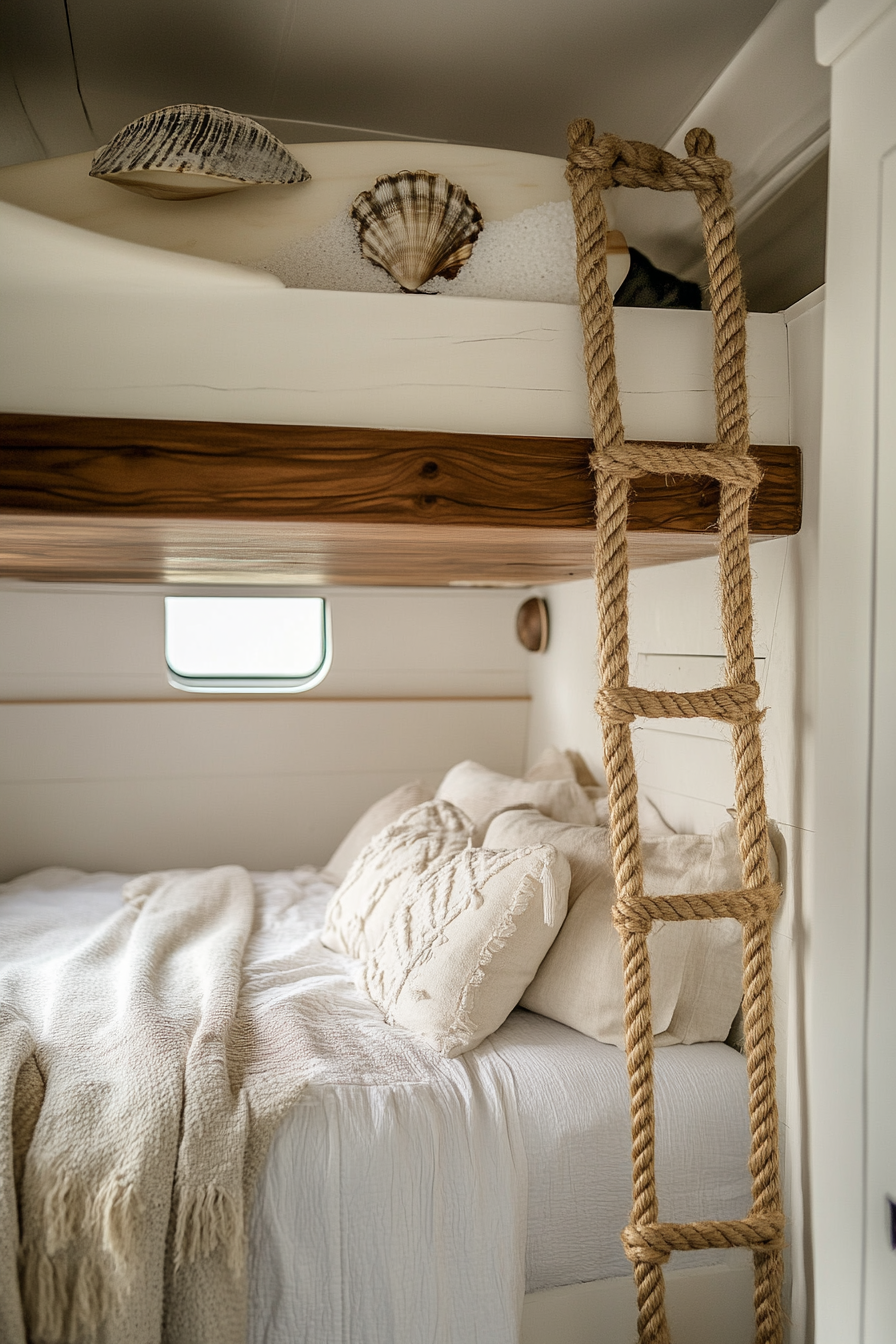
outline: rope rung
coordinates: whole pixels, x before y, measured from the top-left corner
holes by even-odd
[[[626,1254],[632,1263],[665,1263],[673,1251],[693,1251],[711,1249],[747,1248],[754,1251],[776,1252],[784,1248],[784,1217],[780,1212],[762,1215],[752,1214],[741,1220],[719,1221],[704,1221],[692,1223],[645,1223],[628,1225],[621,1234]]]
[[[751,888],[668,896],[643,896],[617,901],[613,908],[613,918],[616,929],[626,933],[649,932],[653,921],[676,922],[709,919],[733,918],[744,924],[760,919],[770,919],[777,909],[783,888],[780,883],[774,882]]]
[[[572,167],[596,173],[600,190],[616,184],[634,187],[643,186],[666,191],[723,192],[731,173],[731,163],[715,155],[715,140],[703,130],[704,140],[692,148],[686,144],[688,159],[681,160],[667,152],[644,142],[623,140],[615,135],[603,134],[597,144],[572,143],[567,160]],[[590,125],[593,139],[593,123],[572,123],[571,128]]]
[[[652,719],[689,719],[704,718],[732,724],[740,724],[761,719],[764,713],[755,707],[761,690],[755,680],[738,685],[712,688],[704,691],[684,692],[656,691],[638,687],[604,687],[598,690],[594,708],[602,719],[618,723],[632,723],[637,716]]]
[[[627,442],[621,445],[611,445],[592,452],[588,460],[594,470],[625,479],[635,479],[648,475],[685,475],[710,477],[721,483],[740,487],[752,493],[762,481],[762,471],[759,463],[732,445],[715,443],[702,448],[685,448],[652,443]]]

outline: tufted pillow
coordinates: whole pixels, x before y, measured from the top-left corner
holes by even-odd
[[[358,980],[389,1021],[402,1026],[425,1039],[444,1056],[453,1057],[471,1049],[499,1027],[518,1002],[555,937],[566,910],[570,865],[551,845],[537,844],[503,853],[469,848],[417,877],[404,879],[404,889],[378,939],[369,938],[369,949]]]
[[[450,803],[431,801],[412,808],[372,837],[353,862],[344,880],[328,904],[322,940],[325,946],[359,959],[366,956],[371,932],[377,938],[407,882],[423,874],[433,865],[452,857],[468,845],[472,828],[469,819]]]
[[[555,820],[587,825],[594,823],[594,803],[574,778],[528,781],[504,775],[472,761],[465,761],[452,768],[444,777],[435,796],[450,802],[464,811],[474,823],[480,823],[498,810],[528,803]]]
[[[353,862],[372,838],[410,809],[433,798],[433,791],[420,779],[399,787],[374,803],[351,828],[325,866],[325,872],[340,882],[344,880]]]
[[[485,841],[491,847],[549,842],[568,857],[571,870],[569,912],[562,929],[522,999],[523,1006],[568,1025],[592,1037],[624,1048],[624,1005],[621,948],[611,915],[615,892],[607,830],[586,828],[544,820],[531,810],[504,813],[491,823]],[[655,923],[649,938],[654,1038],[657,1045],[726,1039],[742,997],[742,929],[735,919],[722,920]],[[742,880],[736,827],[730,822],[711,835],[643,836],[642,849],[646,890],[654,896],[739,888]],[[772,851],[773,873],[778,868]]]

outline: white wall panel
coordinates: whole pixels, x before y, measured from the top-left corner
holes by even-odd
[[[893,1116],[896,1109],[896,1020],[892,1011],[893,952],[896,947],[896,837],[893,824],[893,805],[896,798],[896,704],[893,693],[896,668],[896,543],[892,521],[896,504],[896,389],[892,375],[896,368],[896,267],[896,145],[882,162],[881,223],[881,292],[891,298],[881,306],[878,356],[879,440],[877,478],[875,646],[873,676],[874,685],[870,836],[870,911],[867,1074],[868,1192],[867,1224],[869,1268],[866,1290],[866,1339],[869,1343],[884,1340],[896,1317],[896,1284],[894,1280],[892,1226],[888,1227],[887,1198],[896,1200],[896,1145],[893,1141]]]
[[[214,703],[207,700],[150,704],[0,705],[0,879],[47,864],[130,871],[178,866],[209,866],[231,862],[257,869],[324,863],[357,816],[378,797],[418,776],[435,786],[448,767],[469,756],[513,775],[521,772],[528,704],[520,700],[437,700],[380,702]]]
[[[261,868],[323,862],[359,813],[378,797],[416,776],[435,784],[451,765],[469,755],[510,774],[521,769],[527,722],[526,654],[515,640],[514,617],[521,595],[504,591],[335,590],[329,594],[333,609],[334,661],[332,671],[315,691],[289,699],[259,697],[230,700],[181,692],[166,683],[163,590],[11,584],[0,588],[0,848],[0,877],[50,863],[122,869],[238,862]]]
[[[326,679],[305,697],[457,695],[527,695],[527,655],[515,638],[515,613],[522,596],[514,591],[301,589],[296,594],[320,593],[330,600],[333,631],[334,663]],[[184,698],[185,693],[169,685],[164,664],[164,593],[208,595],[209,590],[22,584],[0,584],[0,699]],[[292,589],[258,589],[257,595],[289,596]],[[220,596],[232,590],[214,589]]]

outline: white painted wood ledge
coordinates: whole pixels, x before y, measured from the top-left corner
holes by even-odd
[[[21,168],[0,171],[0,300],[0,410],[13,412],[343,426],[570,437],[591,435],[577,306],[481,299],[286,289],[272,276],[213,259],[208,237],[192,244],[205,255],[187,255],[187,207],[230,210],[227,243],[216,251],[230,257],[261,246],[250,225],[253,199],[248,191],[201,202],[152,202],[88,179],[125,221],[136,243],[67,222],[64,189],[71,191],[67,214],[113,232],[113,226],[81,202],[87,168],[57,159],[56,187],[28,185]],[[616,311],[617,357],[624,419],[628,438],[710,441],[714,438],[711,316],[703,312],[623,309]],[[761,313],[748,319],[748,368],[752,411],[751,440],[756,443],[789,443],[787,348],[782,315]],[[488,197],[487,217],[498,218],[539,202],[563,197],[562,161],[477,149],[465,175],[478,174],[480,197],[491,173],[499,184]],[[327,155],[347,154],[344,145],[315,146],[319,200],[296,233],[335,213],[335,200],[364,179],[355,160],[363,150],[368,178],[394,167],[395,145],[354,145],[350,164],[334,158],[329,171],[339,183],[327,185]],[[137,230],[130,213],[144,205],[155,208],[160,247],[146,245],[153,232],[141,214]],[[439,146],[439,168],[448,171],[463,147]],[[267,219],[266,245],[283,232],[283,220]],[[432,146],[414,146],[415,158],[430,164]],[[42,214],[12,200],[39,205]]]

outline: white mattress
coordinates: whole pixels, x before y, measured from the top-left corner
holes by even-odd
[[[447,1062],[406,1033],[390,1027],[353,984],[353,962],[322,947],[316,934],[331,887],[311,869],[256,876],[261,915],[247,955],[245,993],[260,1003],[290,997],[305,1016],[316,1062],[308,1088],[275,1137],[257,1189],[250,1236],[251,1344],[516,1344],[523,1286],[532,1291],[629,1273],[618,1232],[628,1219],[630,1195],[628,1088],[623,1053],[521,1009],[476,1051]],[[747,1087],[743,1058],[723,1045],[674,1046],[657,1052],[658,1174],[662,1218],[739,1217],[749,1206]],[[26,920],[39,944],[41,924],[67,920],[75,939],[117,907],[124,876],[46,869],[0,888],[0,947],[4,919]],[[723,1252],[688,1256],[688,1266],[720,1259]]]
[[[629,1219],[631,1203],[631,1149],[628,1082],[624,1052],[520,1008],[490,1040],[513,1074],[520,1126],[528,1159],[526,1282],[528,1292],[631,1273],[619,1235]],[[668,1220],[742,1217],[750,1206],[748,1090],[744,1057],[721,1043],[666,1047],[656,1051],[657,1175],[661,1218]],[[673,1268],[723,1262],[726,1252],[701,1252],[673,1258]]]

